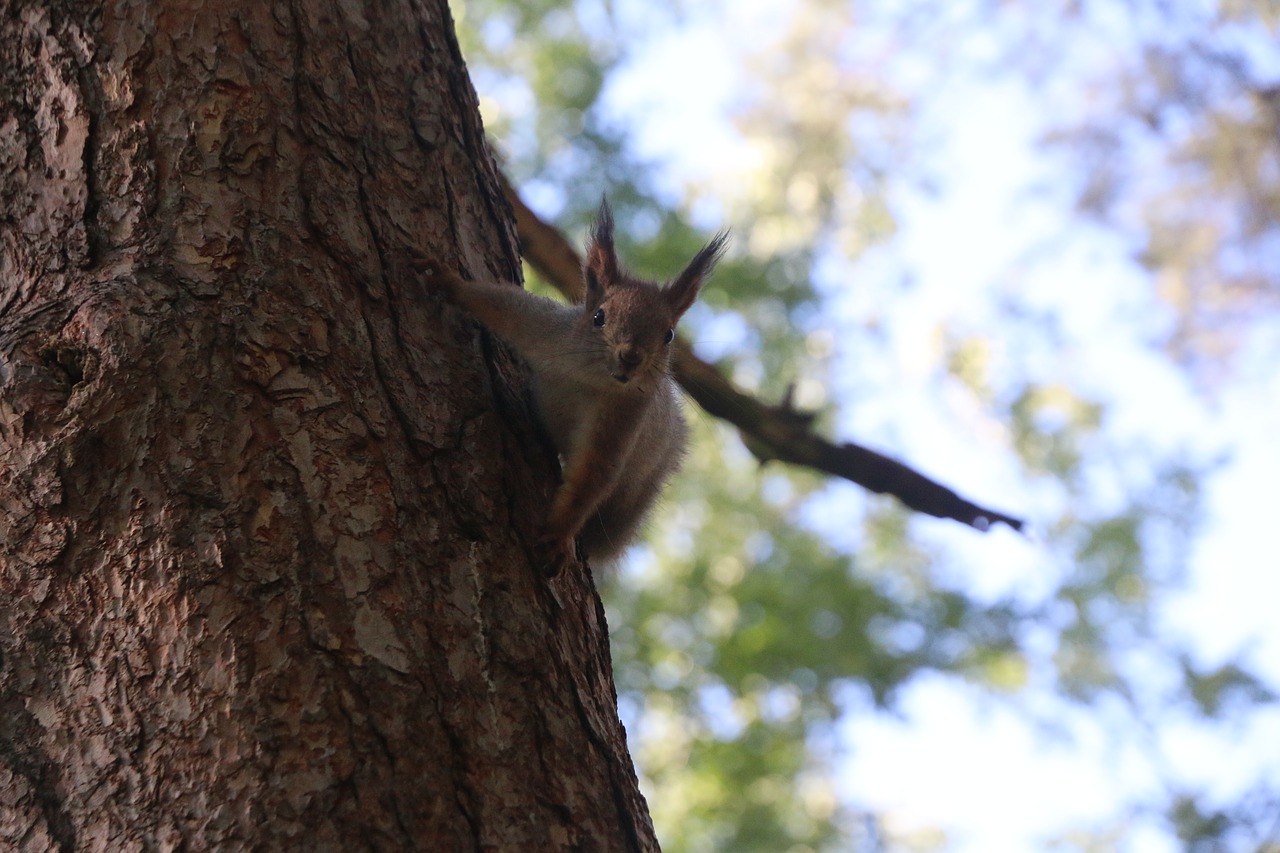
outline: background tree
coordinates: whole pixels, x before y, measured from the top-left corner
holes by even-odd
[[[427,252],[486,276],[518,277],[516,245],[445,4],[243,4],[8,2],[0,4],[0,733],[0,848],[25,850],[238,849],[655,849],[618,720],[602,610],[583,571],[549,588],[530,563],[542,507],[555,484],[554,458],[533,427],[521,371],[458,313],[424,291],[408,260]]]
[[[1245,850],[1276,843],[1277,782],[1245,744],[1269,743],[1279,671],[1273,636],[1241,639],[1244,624],[1262,624],[1254,599],[1273,572],[1233,573],[1221,506],[1236,514],[1265,497],[1242,492],[1223,451],[1277,423],[1260,403],[1274,390],[1273,207],[1264,203],[1273,169],[1261,97],[1275,82],[1275,14],[1265,5],[940,3],[616,4],[470,1],[460,6],[465,46],[488,123],[523,198],[576,234],[600,193],[618,197],[620,228],[656,269],[695,246],[696,231],[732,224],[738,252],[713,283],[691,334],[701,355],[765,400],[796,399],[821,411],[819,426],[880,446],[1033,517],[1033,539],[971,538],[800,471],[760,468],[729,431],[711,421],[648,547],[607,588],[621,698],[666,850],[946,846],[943,830],[913,816],[880,811],[892,780],[857,786],[846,767],[877,751],[881,706],[922,718],[922,703],[1027,719],[1039,755],[1054,752],[1047,730],[1078,744],[1105,743],[1125,776],[1144,778],[1072,824],[1087,798],[1053,796],[1062,815],[1039,842],[1071,846],[1191,843]],[[1197,395],[1208,348],[1186,349],[1189,327],[1227,329],[1246,357],[1217,364],[1221,407]],[[1235,590],[1235,607],[1256,621],[1209,628],[1209,643],[1196,614]],[[904,775],[922,789],[952,759],[943,752]],[[921,238],[922,222],[940,197],[961,210]],[[1220,767],[1188,765],[1187,743],[1213,743]],[[992,792],[1027,784],[972,779],[964,786]],[[1154,247],[1196,259],[1186,276]],[[1203,299],[1176,296],[1191,274]],[[1248,288],[1207,271],[1248,274]],[[1104,212],[1105,231],[1077,215]],[[987,767],[996,756],[980,755],[969,766]],[[1227,286],[1239,301],[1208,295]]]

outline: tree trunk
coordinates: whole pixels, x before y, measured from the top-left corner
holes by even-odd
[[[24,2],[0,2],[0,850],[656,850],[618,719],[603,614],[585,568],[542,581],[533,547],[556,480],[555,457],[534,427],[520,368],[480,330],[422,285],[409,260],[427,254],[481,276],[519,277],[514,236],[443,0],[368,3]]]

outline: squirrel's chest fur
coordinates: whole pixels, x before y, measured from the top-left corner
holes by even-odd
[[[588,445],[594,432],[603,428],[616,434],[627,451],[624,458],[609,460],[609,464],[625,468],[637,446],[647,448],[656,442],[665,445],[669,443],[660,439],[663,431],[675,429],[683,436],[684,424],[679,412],[675,387],[670,377],[659,375],[643,380],[646,387],[622,386],[606,376],[598,381],[585,381],[583,371],[557,371],[535,368],[535,397],[540,417],[561,456],[572,456]]]

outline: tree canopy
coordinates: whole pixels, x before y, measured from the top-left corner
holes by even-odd
[[[992,849],[992,838],[1081,849],[1276,849],[1280,842],[1280,752],[1274,692],[1280,681],[1280,640],[1261,615],[1277,594],[1276,567],[1257,526],[1280,462],[1263,438],[1277,433],[1277,296],[1280,292],[1280,10],[1272,3],[829,3],[623,3],[468,0],[454,9],[490,136],[520,197],[576,240],[603,193],[616,209],[622,255],[647,275],[671,274],[715,227],[733,227],[735,246],[689,319],[694,350],[763,402],[793,401],[826,434],[884,449],[980,500],[1031,520],[1026,537],[998,528],[985,536],[798,467],[759,462],[721,420],[695,416],[696,445],[642,546],[604,582],[621,703],[664,850]],[[1039,790],[1056,808],[1027,809],[1007,797],[1042,785],[1061,761],[1065,785],[1103,785],[1105,803],[1070,787]],[[989,792],[967,821],[929,803],[932,777],[949,780],[956,803]],[[1025,768],[1028,779],[988,780],[989,768]],[[919,755],[932,736],[955,750]],[[1022,750],[1042,768],[1000,756]]]

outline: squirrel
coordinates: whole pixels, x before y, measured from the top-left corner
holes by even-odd
[[[563,477],[544,525],[542,544],[548,551],[545,573],[553,577],[575,554],[575,539],[590,556],[606,560],[616,558],[631,540],[667,480],[681,464],[689,436],[670,366],[675,325],[693,302],[727,246],[728,232],[719,232],[668,285],[662,286],[633,276],[620,267],[614,246],[614,220],[607,200],[602,200],[587,246],[583,267],[585,294],[580,304],[566,305],[529,293],[513,283],[465,280],[446,269],[436,270],[437,284],[461,307],[516,350],[531,367],[537,413],[562,459]]]

